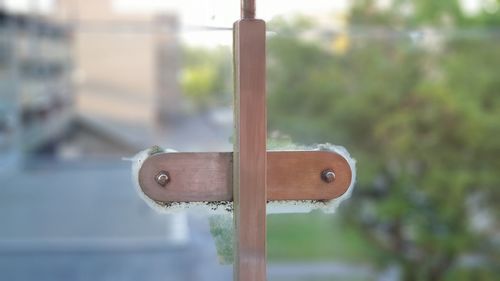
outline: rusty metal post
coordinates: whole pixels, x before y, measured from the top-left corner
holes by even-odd
[[[255,2],[242,0],[242,19],[234,24],[234,55],[235,77],[235,133],[236,139],[234,145],[234,185],[233,189],[235,232],[235,250],[234,279],[238,281],[266,281],[266,138],[267,133],[266,120],[266,81],[265,21],[254,19],[255,13]]]
[[[254,19],[255,17],[256,6],[255,5],[255,0],[241,0],[241,18],[244,19]]]

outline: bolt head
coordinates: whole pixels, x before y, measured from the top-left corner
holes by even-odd
[[[321,176],[321,178],[324,182],[329,183],[333,182],[334,181],[336,176],[333,170],[329,169],[322,171]]]
[[[155,177],[155,179],[156,183],[163,187],[164,187],[169,183],[170,179],[169,173],[165,171],[160,171]]]

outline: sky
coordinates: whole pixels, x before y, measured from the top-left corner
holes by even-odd
[[[199,25],[205,24],[226,25],[231,25],[235,20],[239,18],[239,10],[240,0],[109,0],[111,4],[112,9],[118,13],[152,13],[161,11],[165,11],[169,12],[174,11],[179,12],[184,23]],[[311,1],[297,0],[257,0],[257,13],[258,17],[265,20],[269,20],[276,15],[281,14],[286,14],[303,13],[312,14],[323,13],[327,10],[345,10],[348,4],[348,0],[315,0]],[[36,7],[42,12],[49,12],[56,2],[66,0],[0,0],[2,2],[12,10],[19,11],[26,11]]]
[[[142,11],[147,12],[153,10],[174,10],[180,12],[183,22],[187,24],[202,25],[208,25],[231,26],[234,21],[239,18],[239,12],[240,0],[141,0],[112,0],[113,8],[119,12],[125,12],[129,11],[134,12]],[[344,10],[347,6],[348,0],[316,0],[312,1],[296,0],[257,0],[257,17],[268,21],[273,17],[279,14],[291,14],[300,12],[303,13],[314,14],[323,13],[328,10]]]
[[[183,41],[191,45],[204,45],[205,47],[221,45],[231,45],[232,31],[200,31],[198,27],[218,27],[231,28],[233,23],[240,17],[240,0],[109,0],[113,11],[119,14],[141,13],[176,12],[179,16],[183,26],[187,27],[181,34]],[[322,14],[337,12],[342,13],[348,8],[348,0],[315,0],[311,1],[297,0],[257,0],[257,17],[267,21],[278,15],[288,16],[300,13],[315,16]],[[57,0],[2,0],[12,11],[25,12],[36,7],[39,12],[46,13],[50,12]]]
[[[205,24],[209,23],[226,25],[232,23],[239,15],[239,10],[240,0],[109,0],[114,10],[121,13],[149,13],[159,11],[179,11],[186,23],[197,24]],[[326,11],[345,11],[349,4],[349,0],[312,0],[308,1],[300,0],[257,0],[257,14],[260,19],[268,20],[279,14],[290,14],[299,13],[314,14],[323,13]],[[3,4],[16,11],[26,11],[36,6],[40,12],[49,12],[56,2],[66,0],[0,0],[0,4]],[[473,14],[482,9],[498,9],[498,2],[495,0],[459,0],[459,1],[467,14]],[[390,6],[391,0],[378,0],[383,5]]]
[[[216,27],[231,28],[234,21],[240,17],[239,12],[240,0],[109,0],[112,10],[118,14],[143,13],[147,14],[165,12],[174,12],[178,14],[181,22],[185,29],[181,34],[182,40],[189,45],[202,45],[206,47],[222,45],[231,45],[232,31],[201,31],[198,27]],[[328,15],[332,16],[345,14],[349,6],[349,0],[256,0],[257,6],[257,18],[268,21],[277,16],[289,16],[297,14],[302,14],[316,17]],[[42,13],[49,12],[56,2],[66,0],[0,0],[12,10],[17,11],[26,11],[35,7]],[[494,0],[459,0],[466,14],[472,15],[483,9],[498,9],[498,2]],[[380,4],[390,7],[391,0],[379,0]]]
[[[119,13],[133,13],[142,12],[146,13],[159,10],[166,11],[175,11],[180,15],[180,19],[184,26],[189,27],[181,34],[184,42],[190,45],[202,45],[206,47],[222,45],[229,46],[232,44],[232,35],[231,31],[215,31],[197,30],[197,27],[216,27],[231,28],[234,21],[240,17],[240,0],[144,0],[140,1],[134,0],[112,0],[113,9]],[[348,0],[316,0],[312,1],[296,0],[257,0],[257,18],[269,21],[274,17],[280,15],[288,16],[300,13],[314,16],[327,13],[324,11],[342,13],[348,8]]]
[[[205,26],[230,28],[234,22],[240,17],[240,0],[111,0],[114,10],[120,13],[130,13],[158,11],[177,11],[184,26],[193,27]],[[258,18],[268,21],[277,16],[292,16],[298,14],[307,15],[315,17],[326,16],[343,18],[349,7],[350,0],[256,0],[257,10],[256,14]],[[202,45],[206,47],[222,45],[230,46],[232,42],[232,31],[195,31],[191,28],[181,34],[184,42],[191,45]],[[484,9],[491,12],[499,8],[497,0],[458,0],[465,14],[472,16]],[[393,0],[378,0],[380,7],[390,8]],[[336,24],[332,19],[331,24]]]

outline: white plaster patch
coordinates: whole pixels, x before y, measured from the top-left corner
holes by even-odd
[[[342,156],[348,163],[352,172],[352,179],[349,187],[346,192],[339,197],[328,201],[315,201],[311,200],[289,201],[272,201],[267,204],[267,213],[307,213],[313,210],[319,209],[327,213],[333,213],[337,209],[341,202],[347,199],[351,196],[354,187],[356,176],[356,172],[355,161],[344,147],[328,144],[322,144],[311,147],[302,147],[294,145],[287,147],[288,150],[332,151]],[[219,214],[232,213],[233,207],[233,202],[163,202],[159,202],[151,199],[141,189],[139,183],[139,171],[146,159],[153,153],[163,152],[176,153],[175,150],[168,149],[158,151],[158,147],[154,147],[140,152],[132,158],[126,159],[132,162],[132,180],[138,194],[150,207],[159,212],[168,214],[182,211],[188,208],[197,210],[198,209],[202,212],[207,212],[211,214]]]

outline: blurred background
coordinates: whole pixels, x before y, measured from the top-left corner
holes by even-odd
[[[268,143],[275,148],[292,143],[306,145],[328,142],[345,146],[357,160],[358,178],[354,194],[331,216],[320,213],[268,215],[269,280],[500,280],[500,4],[498,0],[344,0],[288,1],[257,1],[257,15],[268,22]],[[192,211],[169,216],[157,214],[139,199],[133,187],[129,162],[121,160],[155,144],[181,151],[230,151],[232,147],[232,23],[239,18],[239,0],[0,0],[0,280],[232,280],[232,265],[220,264],[207,216]]]

